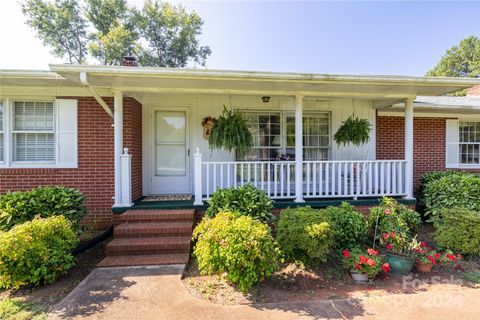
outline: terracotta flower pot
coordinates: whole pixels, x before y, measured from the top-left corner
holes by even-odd
[[[350,272],[351,275],[353,279],[356,283],[365,283],[369,281],[368,276],[367,274],[352,272]]]
[[[433,264],[431,263],[425,263],[417,260],[415,264],[415,267],[418,272],[425,273],[430,273],[433,267]]]
[[[415,261],[411,258],[391,253],[386,253],[386,260],[389,264],[391,268],[391,273],[392,275],[401,276],[409,274],[413,266],[413,262]]]

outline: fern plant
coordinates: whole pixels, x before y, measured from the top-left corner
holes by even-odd
[[[371,125],[367,119],[363,118],[358,118],[353,115],[346,119],[334,135],[335,142],[339,145],[347,145],[351,143],[356,146],[359,146],[368,142],[370,138]]]
[[[216,120],[209,137],[209,146],[211,150],[222,149],[231,152],[235,150],[239,156],[246,155],[253,145],[253,138],[251,133],[249,130],[249,125],[246,119],[243,118],[240,112],[232,110],[228,110],[224,105],[224,109],[222,115]]]

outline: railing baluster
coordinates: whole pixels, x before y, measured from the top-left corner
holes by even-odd
[[[360,193],[360,182],[361,184],[360,177],[360,163],[358,162],[356,162],[356,172],[355,189],[355,193],[357,197]]]
[[[306,168],[306,196],[309,196],[310,194],[310,163],[306,162],[305,164]]]
[[[210,196],[210,191],[209,193],[210,187],[209,189],[210,180],[210,176],[209,172],[210,170],[210,166],[207,162],[205,165],[206,165],[206,196],[208,199]]]
[[[264,163],[260,163],[260,177],[261,189],[265,191],[264,178]]]
[[[341,196],[342,192],[342,188],[341,173],[342,163],[340,162],[338,163],[337,164],[337,195],[340,196]]]
[[[276,198],[277,194],[277,187],[278,183],[277,176],[277,163],[275,163],[274,166],[274,195]]]
[[[352,196],[354,195],[354,179],[355,181],[354,173],[354,162],[350,162],[350,172],[349,176],[350,186],[350,191],[349,195]]]
[[[229,164],[227,164],[227,187],[230,188],[231,186],[231,165]]]
[[[315,161],[313,164],[312,162],[313,169],[312,167],[313,177],[313,189],[312,193],[315,198],[317,195],[317,178],[316,180],[317,174],[317,164]]]
[[[323,162],[320,162],[319,165],[319,189],[318,193],[319,197],[321,197],[323,196],[323,192],[324,188],[323,185],[324,185],[323,170]]]
[[[392,162],[392,194],[397,194],[397,178],[396,174],[397,174],[396,170],[397,170],[396,162]]]
[[[385,163],[383,160],[380,164],[380,195],[384,195],[385,193],[385,182],[384,178],[385,174]]]
[[[222,162],[220,165],[219,163],[220,175],[220,187],[223,188],[224,188],[224,184],[223,173],[224,164]]]
[[[257,163],[255,163],[257,162],[253,163],[254,169],[254,185],[257,189],[258,187],[258,178],[257,167]]]
[[[378,193],[378,181],[379,177],[378,172],[378,162],[375,162],[374,167],[375,167],[374,172],[374,190],[373,194],[377,195]]]
[[[373,179],[372,168],[372,161],[368,162],[368,172],[367,170],[368,182],[367,192],[370,196],[373,192],[373,182],[372,177]]]
[[[328,162],[326,163],[325,164],[326,168],[325,169],[325,196],[328,196],[330,192],[330,183],[329,179],[330,167],[330,163]]]
[[[391,164],[392,163],[388,162],[385,164],[387,165],[386,174],[387,174],[386,179],[386,194],[389,195],[390,195],[391,191]]]
[[[287,177],[286,176],[287,182],[287,189],[286,191],[287,197],[290,197],[291,192],[290,190],[291,186],[290,182],[291,184],[290,178],[291,180],[291,167],[290,162],[287,162],[287,169],[286,173]]]

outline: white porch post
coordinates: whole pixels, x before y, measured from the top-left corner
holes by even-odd
[[[295,197],[295,202],[304,202],[303,195],[303,96],[297,95],[295,98]]]
[[[405,158],[406,162],[405,175],[405,189],[407,198],[413,198],[413,158],[414,136],[414,127],[413,120],[414,122],[413,109],[413,99],[410,98],[405,100]]]
[[[115,91],[114,94],[114,183],[115,187],[114,202],[114,206],[122,206],[122,190],[121,167],[121,157],[123,149],[123,93],[119,91]]]
[[[129,152],[129,148],[124,148],[121,157],[121,189],[122,193],[121,200],[121,206],[132,206],[131,185],[131,160],[132,156]]]
[[[202,196],[202,154],[200,154],[200,150],[197,146],[194,156],[194,205],[203,205]]]

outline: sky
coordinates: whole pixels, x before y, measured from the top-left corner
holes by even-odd
[[[471,34],[480,37],[480,1],[399,1],[250,1],[173,1],[183,4],[187,10],[195,10],[204,21],[201,43],[210,46],[212,54],[207,61],[207,69],[247,70],[314,73],[403,75],[422,76],[437,63],[446,50]],[[52,56],[35,34],[25,23],[17,0],[1,0],[0,19],[0,38],[2,42],[0,50],[0,69],[33,69],[48,70],[48,63],[61,63],[65,61]],[[131,5],[141,6],[144,0],[128,0]]]

